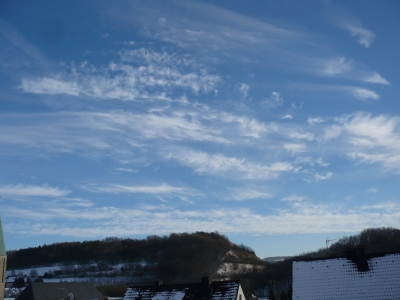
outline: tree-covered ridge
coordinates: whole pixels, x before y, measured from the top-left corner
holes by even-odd
[[[324,248],[319,249],[319,250],[301,254],[294,258],[308,257],[315,258],[333,255],[342,255],[345,249],[357,247],[361,246],[365,248],[366,253],[386,252],[395,251],[400,251],[400,229],[388,227],[383,227],[379,228],[371,228],[363,230],[358,234],[341,238],[336,242],[331,245],[328,249]]]
[[[8,251],[8,269],[17,269],[56,264],[66,264],[70,263],[83,264],[93,262],[105,262],[109,264],[115,264],[123,262],[138,263],[144,263],[147,267],[146,271],[163,278],[180,278],[189,280],[193,278],[199,279],[202,274],[213,273],[226,253],[231,250],[241,250],[255,256],[251,249],[242,245],[238,246],[230,242],[228,238],[216,232],[206,233],[202,231],[190,234],[186,233],[176,234],[174,233],[168,236],[150,236],[145,239],[135,239],[107,238],[103,240],[58,243],[13,251]]]

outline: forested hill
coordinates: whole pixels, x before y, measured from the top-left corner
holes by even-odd
[[[212,273],[217,269],[223,257],[231,250],[235,250],[241,253],[246,253],[247,260],[254,260],[258,259],[250,248],[242,245],[238,246],[230,242],[228,238],[216,232],[208,233],[203,232],[174,234],[167,236],[150,236],[145,239],[133,239],[109,238],[91,241],[57,243],[53,244],[7,252],[8,260],[8,269],[30,268],[37,266],[47,266],[55,264],[85,264],[95,262],[104,262],[108,264],[115,264],[128,262],[141,264],[145,266],[152,266],[150,271],[156,274],[167,274],[171,277],[191,275],[198,277],[203,274]]]
[[[361,246],[365,248],[366,253],[386,252],[395,251],[400,251],[400,229],[385,227],[380,228],[371,228],[362,230],[361,233],[354,235],[341,238],[330,246],[329,249],[324,248],[314,251],[298,255],[294,259],[302,258],[302,256],[313,257],[323,257],[334,254],[341,255],[345,249]]]

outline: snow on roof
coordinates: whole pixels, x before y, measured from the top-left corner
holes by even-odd
[[[368,260],[369,271],[359,271],[356,264],[352,261],[346,258],[334,258],[322,260],[306,261],[294,261],[292,266],[293,270],[293,300],[308,299],[306,300],[318,299],[400,299],[400,254],[396,253],[372,258]]]

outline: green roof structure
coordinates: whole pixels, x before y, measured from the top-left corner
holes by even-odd
[[[27,286],[15,300],[52,300],[67,299],[71,292],[74,300],[105,300],[104,296],[94,285],[90,283],[80,282],[62,282],[58,283],[52,282],[32,282],[28,287]]]
[[[0,219],[0,256],[6,256],[6,250],[4,240],[3,232],[2,228],[1,217]]]

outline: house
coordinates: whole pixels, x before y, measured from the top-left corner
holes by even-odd
[[[240,284],[240,280],[220,281],[211,282],[210,277],[206,276],[201,278],[201,282],[185,284],[173,284],[163,285],[161,281],[156,281],[154,285],[150,286],[136,286],[128,288],[123,300],[201,300],[205,299],[210,300],[246,300]]]
[[[43,282],[33,282],[28,286],[26,287],[16,299],[17,300],[58,300],[62,299],[75,300],[105,300],[105,296],[90,283],[76,282],[45,283]]]
[[[364,248],[353,248],[345,251],[343,256],[298,261],[294,261],[292,265],[293,275],[293,300],[307,299],[308,300],[317,299],[321,300],[326,299],[400,299],[400,252],[365,254]]]
[[[14,282],[18,277],[16,276],[8,276],[6,279],[5,284],[5,288],[12,288],[12,286]]]
[[[7,260],[6,251],[3,234],[1,220],[0,218],[0,300],[4,300],[5,289],[6,275],[6,266]]]

